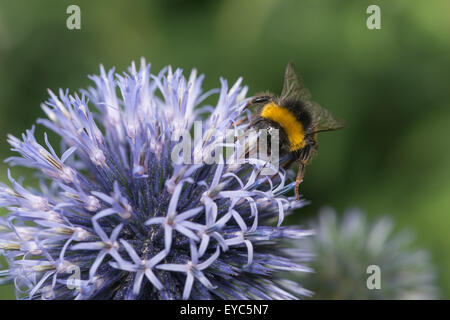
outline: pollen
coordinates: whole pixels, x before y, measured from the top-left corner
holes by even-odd
[[[266,119],[271,120],[279,124],[283,128],[287,135],[288,139],[290,143],[290,151],[295,151],[300,149],[305,146],[304,135],[304,129],[302,123],[298,121],[292,112],[286,108],[278,105],[273,102],[269,102],[271,103],[266,104],[261,112],[261,116]]]

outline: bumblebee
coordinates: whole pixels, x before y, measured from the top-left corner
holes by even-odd
[[[288,159],[280,165],[286,168],[294,162],[298,161],[298,172],[296,178],[295,192],[297,200],[299,200],[299,193],[298,189],[304,175],[306,166],[310,161],[318,149],[317,133],[327,131],[336,130],[344,127],[344,121],[334,116],[327,110],[321,107],[318,103],[311,101],[311,95],[308,89],[304,87],[303,81],[296,71],[293,63],[289,62],[286,68],[283,88],[280,96],[278,97],[270,93],[259,95],[252,98],[245,107],[251,107],[255,109],[255,115],[250,124],[255,129],[266,129],[270,132],[270,128],[278,129],[279,135],[279,151],[280,159]]]

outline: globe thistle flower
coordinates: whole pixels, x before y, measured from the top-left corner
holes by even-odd
[[[284,275],[288,272],[305,272],[310,270],[302,264],[309,258],[301,249],[293,248],[290,242],[307,237],[312,232],[295,227],[281,226],[284,216],[304,204],[285,194],[292,191],[294,184],[287,182],[286,173],[282,168],[275,168],[272,176],[260,174],[268,162],[251,156],[242,163],[210,162],[211,158],[217,159],[219,152],[213,152],[202,161],[195,161],[203,149],[214,150],[238,145],[241,141],[233,139],[238,132],[249,130],[248,113],[243,112],[247,87],[241,87],[241,78],[230,88],[222,78],[220,89],[203,92],[201,86],[203,78],[194,69],[187,80],[180,69],[165,68],[157,75],[150,74],[150,67],[143,59],[138,70],[133,62],[127,73],[115,74],[113,69],[107,72],[101,67],[99,76],[92,76],[95,86],[75,94],[60,90],[58,96],[49,90],[50,99],[41,106],[49,118],[37,121],[61,137],[61,151],[55,150],[45,134],[43,144],[36,140],[34,127],[19,138],[9,136],[8,141],[18,156],[7,159],[7,163],[35,169],[40,175],[40,189],[25,188],[8,170],[10,185],[0,185],[0,206],[7,208],[9,214],[0,220],[0,250],[10,267],[0,273],[4,282],[13,280],[18,298],[45,299],[295,299],[310,293]],[[189,161],[175,162],[173,157],[183,136],[196,129],[194,122],[203,120],[202,134],[184,149],[181,158]],[[215,107],[205,104],[205,99],[218,92],[218,101]],[[98,112],[90,111],[94,105]]]
[[[407,231],[394,232],[394,224],[389,218],[385,217],[378,220],[372,224],[368,223],[365,215],[358,210],[349,210],[340,220],[331,208],[323,208],[317,221],[312,222],[316,235],[299,243],[301,248],[314,252],[315,256],[311,265],[315,273],[301,278],[302,283],[314,292],[314,299],[433,299],[437,297],[438,291],[434,283],[435,273],[427,251],[415,249],[412,245],[411,233]],[[375,286],[377,282],[373,276],[379,276],[379,287]]]

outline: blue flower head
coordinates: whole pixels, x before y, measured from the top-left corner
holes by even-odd
[[[7,260],[9,268],[0,272],[0,282],[13,281],[19,298],[66,299],[294,299],[310,293],[298,284],[287,279],[286,272],[310,270],[302,265],[309,255],[292,246],[291,242],[309,235],[310,231],[281,225],[284,216],[303,204],[284,194],[293,190],[293,183],[287,183],[286,172],[280,167],[271,175],[260,174],[267,162],[250,156],[242,162],[229,163],[219,151],[239,144],[239,140],[226,138],[249,129],[248,111],[244,112],[246,89],[239,80],[230,88],[222,78],[220,89],[203,92],[201,86],[203,78],[194,69],[186,80],[180,69],[165,68],[157,75],[150,74],[150,67],[143,59],[138,70],[133,62],[127,73],[116,74],[101,67],[99,76],[92,76],[95,86],[74,95],[60,89],[58,96],[49,90],[50,98],[42,107],[48,118],[37,121],[61,137],[61,150],[55,150],[45,134],[42,144],[36,140],[34,127],[19,138],[9,136],[8,141],[18,156],[7,159],[10,164],[36,169],[41,178],[39,190],[26,188],[9,173],[10,185],[0,185],[0,206],[8,209],[8,215],[0,219],[0,252]],[[193,131],[200,134],[182,148],[182,161],[174,161],[180,142]],[[204,100],[218,93],[217,106],[207,105]],[[204,149],[216,150],[208,156],[199,158]],[[194,124],[199,121],[204,125],[199,129]]]

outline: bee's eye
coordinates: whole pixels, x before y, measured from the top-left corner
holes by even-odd
[[[268,96],[262,96],[254,98],[252,102],[255,103],[264,103],[269,101],[270,99],[270,97]]]

